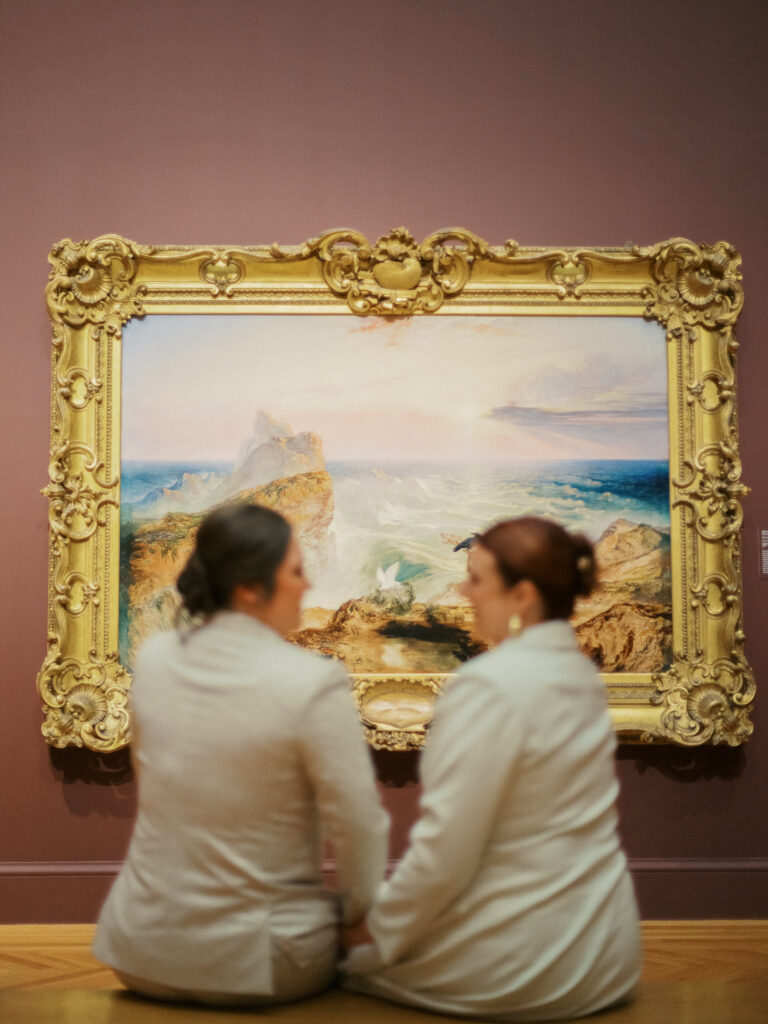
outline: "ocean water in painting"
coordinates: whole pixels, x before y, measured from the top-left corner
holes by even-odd
[[[457,542],[501,519],[525,515],[541,515],[554,518],[569,529],[584,532],[595,542],[617,519],[648,525],[666,532],[669,528],[668,462],[660,460],[523,461],[515,465],[343,461],[326,463],[333,484],[333,511],[326,564],[305,598],[305,605],[336,610],[343,602],[373,593],[384,577],[391,583],[408,584],[417,602],[440,603],[465,574],[465,556],[452,550]],[[190,487],[190,481],[203,481],[209,491],[232,469],[230,463],[140,463],[123,464],[121,516],[124,542],[123,567],[126,571],[131,536],[137,525],[157,519],[164,508],[201,512],[206,508],[206,493]],[[127,587],[121,587],[121,649],[124,662],[131,660],[126,645]]]
[[[142,506],[146,507],[162,489],[181,489],[185,474],[205,475],[209,474],[224,475],[231,471],[232,463],[220,461],[200,463],[157,461],[123,462],[121,478],[121,521],[135,514],[141,515],[140,510]]]
[[[375,588],[378,569],[386,570],[398,563],[396,581],[413,585],[417,601],[431,601],[464,576],[465,558],[452,550],[455,542],[502,519],[526,515],[548,516],[596,541],[618,518],[669,529],[668,463],[664,461],[549,461],[540,463],[457,465],[418,463],[328,463],[334,486],[335,506],[333,525],[336,554],[336,574],[329,572],[308,595],[308,602],[331,607]]]

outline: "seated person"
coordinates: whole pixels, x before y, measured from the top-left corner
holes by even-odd
[[[177,582],[185,608],[200,624],[152,636],[138,655],[133,683],[133,756],[138,778],[138,814],[127,858],[101,912],[93,950],[130,989],[151,997],[231,1006],[276,1003],[308,996],[330,985],[336,970],[338,921],[353,923],[363,917],[381,880],[386,862],[387,820],[379,802],[370,760],[344,671],[339,665],[288,644],[283,637],[299,626],[301,598],[307,587],[300,550],[287,522],[273,510],[241,503],[216,509],[199,525],[195,549]],[[323,888],[320,871],[323,834],[334,843],[339,887],[337,895]]]
[[[477,629],[492,649],[463,666],[439,697],[422,762],[422,814],[412,833],[410,846],[361,928],[347,929],[346,987],[406,1004],[487,1021],[539,1021],[583,1016],[628,998],[641,971],[641,942],[635,896],[617,831],[615,737],[606,706],[605,688],[593,663],[580,652],[569,620],[576,596],[589,594],[596,573],[591,544],[547,520],[528,517],[499,523],[477,537],[470,550],[464,593],[473,606]]]

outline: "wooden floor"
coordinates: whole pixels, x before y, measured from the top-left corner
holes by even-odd
[[[351,993],[333,991],[302,1003],[255,1012],[223,1011],[156,1004],[130,996],[117,983],[112,973],[93,959],[89,951],[93,925],[0,925],[0,1024],[183,1024],[232,1024],[257,1019],[262,1024],[439,1024],[456,1019],[398,1007]],[[768,1020],[768,921],[714,921],[706,922],[644,922],[645,970],[636,1000],[628,1006],[596,1015],[594,1024],[766,1024]]]

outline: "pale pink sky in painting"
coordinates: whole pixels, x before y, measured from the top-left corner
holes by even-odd
[[[471,461],[564,458],[666,458],[668,449],[666,407],[666,344],[660,326],[635,318],[430,316],[391,322],[343,315],[154,316],[127,324],[123,341],[122,439],[124,460],[233,461],[259,409],[287,422],[295,432],[306,430],[320,434],[327,459]]]

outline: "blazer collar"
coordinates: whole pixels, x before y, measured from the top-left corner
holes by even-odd
[[[266,641],[271,640],[281,643],[285,642],[281,636],[271,628],[254,617],[241,612],[226,609],[216,612],[203,628],[214,629],[218,632],[257,637]]]

